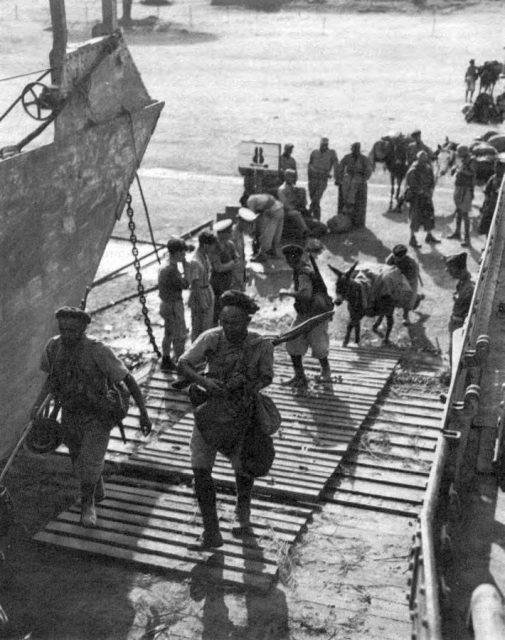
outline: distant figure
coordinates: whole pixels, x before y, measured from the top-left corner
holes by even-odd
[[[255,222],[258,216],[252,211],[244,207],[240,207],[235,221],[233,224],[231,232],[231,239],[235,247],[237,258],[232,270],[232,280],[230,289],[244,292],[247,278],[246,269],[245,244],[245,235],[252,236],[254,232]]]
[[[495,160],[495,172],[488,180],[484,188],[484,201],[481,208],[481,218],[478,231],[481,234],[487,235],[489,231],[492,220],[497,204],[499,192],[505,173],[505,153],[500,153]]]
[[[221,294],[230,289],[233,278],[233,270],[239,261],[238,255],[235,247],[231,239],[232,223],[232,218],[225,218],[214,223],[213,230],[217,238],[217,242],[213,249],[209,254],[209,258],[211,266],[210,283],[214,293],[215,300],[213,318],[213,326],[217,325],[220,311],[218,302]]]
[[[386,264],[396,266],[405,277],[409,284],[412,291],[412,295],[407,305],[403,307],[404,326],[410,326],[409,311],[416,309],[424,298],[424,294],[418,294],[418,285],[422,284],[420,274],[418,262],[408,255],[408,250],[406,246],[402,244],[398,244],[393,248],[392,252],[386,259]]]
[[[409,167],[416,161],[418,153],[421,151],[425,151],[427,155],[427,159],[430,164],[435,159],[435,155],[433,151],[425,144],[421,137],[421,132],[418,128],[411,133],[412,141],[408,144],[407,153],[407,160]]]
[[[475,61],[476,60],[472,59],[469,61],[469,65],[465,73],[464,80],[466,85],[465,98],[465,102],[473,102],[473,96],[476,86],[476,81],[479,76],[479,70],[475,65]]]
[[[350,216],[353,227],[357,228],[361,228],[365,226],[367,202],[367,182],[371,175],[372,171],[371,161],[361,153],[361,146],[359,142],[356,142],[351,145],[351,152],[343,157],[339,167],[339,179],[343,202],[343,213]]]
[[[411,235],[409,245],[416,248],[420,246],[416,239],[415,234],[422,226],[427,233],[425,240],[428,243],[439,243],[440,241],[432,235],[431,231],[434,229],[435,221],[434,217],[433,194],[435,183],[433,170],[429,162],[427,153],[424,151],[419,151],[416,160],[409,169],[406,176],[407,191],[405,197],[409,204],[409,214]]]
[[[280,157],[280,176],[282,180],[285,180],[285,173],[287,169],[294,171],[297,180],[298,175],[297,170],[297,164],[295,159],[292,154],[294,147],[293,143],[288,143],[284,145],[283,152]]]
[[[313,217],[320,221],[321,217],[321,210],[320,203],[333,169],[335,184],[339,185],[338,166],[338,157],[334,150],[329,148],[329,139],[326,137],[321,138],[319,149],[313,150],[310,154],[308,166],[308,184],[310,201],[310,211]]]
[[[299,246],[292,243],[283,247],[283,253],[287,263],[293,269],[293,290],[280,290],[279,295],[294,297],[294,308],[297,314],[291,328],[293,328],[312,317],[329,310],[333,307],[331,300],[327,294],[326,287],[318,271],[309,263],[303,259],[304,250]],[[303,365],[303,357],[310,346],[313,357],[319,360],[321,368],[321,374],[317,378],[317,382],[331,382],[331,373],[328,359],[329,347],[328,320],[316,326],[308,333],[286,343],[286,349],[291,358],[294,370],[294,377],[285,383],[301,390],[308,388],[308,382]],[[329,305],[324,306],[327,300]]]
[[[168,256],[168,264],[160,269],[158,277],[158,290],[161,301],[160,308],[160,314],[164,321],[164,335],[162,343],[162,355],[161,370],[167,372],[175,369],[178,359],[184,350],[187,331],[185,320],[182,290],[189,288],[188,275],[188,265],[186,261],[186,252],[191,249],[182,239],[172,238],[167,242]],[[183,267],[184,274],[180,273],[178,266],[181,263]],[[174,358],[172,361],[171,352],[172,345]]]
[[[189,263],[188,274],[190,293],[188,304],[191,311],[191,339],[193,343],[200,334],[213,326],[214,305],[215,301],[214,294],[210,282],[210,275],[211,267],[209,259],[209,255],[217,243],[217,239],[215,235],[208,231],[202,231],[198,238],[199,244]]]
[[[467,268],[467,252],[461,253],[452,255],[445,257],[446,268],[450,276],[457,280],[456,289],[453,295],[454,304],[448,326],[449,334],[449,357],[452,368],[452,333],[463,326],[469,311],[473,295],[475,285]]]
[[[470,244],[470,222],[469,215],[471,211],[476,178],[476,162],[466,145],[459,145],[456,152],[459,162],[456,167],[454,189],[454,201],[456,208],[456,230],[447,238],[461,240],[461,225],[463,220],[464,226],[464,238],[460,245],[467,248]]]
[[[259,247],[257,252],[251,260],[257,262],[266,262],[270,258],[278,258],[282,257],[280,246],[284,222],[284,206],[277,198],[268,193],[251,195],[247,201],[247,207],[259,216],[256,223],[257,229]]]
[[[299,240],[303,240],[309,233],[309,229],[307,223],[300,206],[301,202],[300,193],[300,188],[296,187],[296,172],[288,168],[284,173],[285,183],[279,187],[278,192],[279,201],[284,205],[285,221],[295,228]]]
[[[62,407],[61,426],[63,439],[68,449],[74,472],[81,484],[81,525],[90,528],[98,525],[95,504],[105,499],[105,490],[102,475],[111,430],[117,423],[109,397],[110,386],[122,383],[126,385],[139,409],[139,420],[142,433],[146,436],[151,432],[151,424],[139,386],[126,367],[107,346],[98,341],[89,338],[84,334],[92,318],[84,311],[75,307],[61,307],[55,314],[59,328],[59,335],[51,338],[46,345],[41,360],[41,368],[48,376],[30,412],[32,420],[38,415],[40,406],[49,392]]]

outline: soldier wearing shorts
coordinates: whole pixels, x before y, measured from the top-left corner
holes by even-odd
[[[107,346],[86,336],[85,331],[91,319],[86,312],[74,307],[62,307],[56,313],[60,334],[50,339],[44,350],[41,361],[41,368],[48,376],[31,411],[31,417],[35,418],[45,397],[50,392],[62,408],[61,426],[63,431],[63,441],[67,445],[75,474],[81,483],[81,523],[86,527],[95,527],[97,520],[95,504],[104,498],[104,489],[102,474],[111,429],[116,423],[115,418],[108,413],[106,395],[110,385],[125,382],[140,411],[140,426],[143,434],[148,435],[152,429],[141,392],[135,380],[126,367]]]
[[[182,291],[188,288],[188,265],[186,261],[186,252],[191,249],[182,239],[172,238],[167,243],[169,258],[168,264],[160,270],[158,278],[158,288],[161,301],[160,306],[160,314],[164,321],[164,334],[162,344],[162,354],[161,371],[167,371],[174,370],[178,359],[184,350],[187,331],[184,313],[184,307],[182,295]],[[183,264],[184,275],[180,273],[178,265]],[[174,358],[170,357],[172,345]]]
[[[294,307],[297,315],[291,327],[293,328],[312,317],[322,312],[321,308],[316,307],[315,294],[323,292],[318,291],[317,279],[313,267],[303,259],[304,251],[300,246],[293,244],[284,246],[282,251],[288,264],[293,270],[293,291],[282,290],[279,292],[280,296],[289,296],[294,298]],[[301,389],[307,388],[308,382],[303,365],[303,357],[310,347],[314,358],[319,360],[321,367],[321,375],[317,377],[317,382],[331,382],[331,373],[328,359],[329,349],[328,319],[315,327],[309,332],[297,338],[286,343],[286,349],[291,358],[295,376],[285,384]]]
[[[221,327],[213,328],[201,334],[179,359],[179,372],[184,378],[195,383],[205,396],[218,398],[236,407],[236,419],[244,433],[249,423],[249,400],[252,394],[272,383],[273,375],[273,344],[254,332],[247,330],[251,317],[260,308],[250,297],[239,291],[226,291],[220,298],[220,317]],[[223,540],[220,532],[216,506],[216,492],[212,477],[212,471],[218,449],[215,445],[205,438],[196,425],[193,429],[190,445],[196,497],[201,511],[204,529],[199,549],[206,549],[222,546]],[[235,471],[237,498],[235,511],[238,524],[234,532],[239,534],[244,529],[249,527],[251,494],[254,479],[240,472],[238,463],[240,440],[228,444],[227,455]],[[204,361],[207,365],[207,374],[200,374],[196,368]]]
[[[213,326],[213,319],[215,299],[214,295],[210,282],[211,266],[209,257],[210,253],[214,250],[217,242],[216,236],[212,233],[208,231],[202,231],[198,238],[199,244],[189,264],[188,273],[188,278],[190,289],[190,293],[188,304],[191,311],[191,340],[194,341],[200,334]]]

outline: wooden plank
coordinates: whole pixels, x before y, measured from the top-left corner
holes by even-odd
[[[226,570],[210,565],[204,557],[195,559],[189,562],[174,558],[164,557],[148,551],[143,551],[117,547],[112,547],[108,544],[91,540],[84,540],[77,538],[64,538],[56,533],[42,531],[33,538],[38,542],[58,546],[76,551],[85,552],[132,562],[152,569],[167,570],[185,574],[190,573],[196,565],[205,565],[205,573],[209,580],[264,592],[268,591],[272,583],[272,576],[261,576],[253,574],[244,574],[239,572]]]
[[[194,527],[176,528],[169,526],[162,528],[149,525],[140,525],[130,521],[117,518],[109,520],[107,512],[98,507],[98,527],[91,530],[91,539],[110,540],[111,544],[117,540],[122,546],[126,545],[136,548],[138,539],[145,539],[155,543],[159,541],[163,545],[163,555],[168,552],[164,545],[169,545],[170,552],[182,559],[192,559],[197,552],[190,550],[189,545],[194,544],[201,531],[201,527],[195,523]],[[242,544],[231,536],[224,535],[225,544],[219,550],[226,557],[227,567],[237,571],[237,566],[246,566],[247,572],[263,574],[275,574],[277,570],[277,558],[268,548],[262,549],[258,544],[254,546]],[[61,532],[67,535],[81,537],[83,527],[79,524],[81,515],[77,512],[65,512],[46,526],[46,531],[53,532]]]
[[[335,493],[331,492],[324,492],[323,497],[325,501],[347,506],[352,506],[373,511],[380,511],[384,513],[399,514],[410,518],[417,517],[421,509],[421,505],[417,504],[402,503],[398,502],[393,499],[381,498],[372,498],[357,494],[348,494],[336,491]]]

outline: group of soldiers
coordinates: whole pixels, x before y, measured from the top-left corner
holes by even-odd
[[[244,471],[243,462],[244,432],[256,420],[255,401],[259,392],[273,381],[273,343],[247,327],[259,308],[255,301],[242,290],[225,290],[218,296],[216,317],[212,304],[215,298],[210,283],[210,248],[219,243],[215,235],[203,231],[192,259],[186,264],[185,255],[189,248],[181,239],[169,240],[169,264],[160,271],[161,309],[169,329],[165,334],[164,349],[171,343],[174,347],[174,355],[165,351],[164,357],[175,365],[180,377],[172,385],[179,390],[190,384],[190,399],[195,411],[210,398],[218,401],[214,413],[227,406],[233,409],[233,435],[225,432],[226,446],[225,452],[216,434],[202,433],[195,422],[190,444],[195,493],[202,514],[203,532],[194,549],[211,550],[223,544],[216,507],[216,492],[212,478],[212,470],[217,452],[226,453],[235,472],[237,497],[233,535],[242,536],[250,530],[251,500],[254,476]],[[142,435],[149,436],[152,426],[141,391],[133,376],[108,346],[85,336],[91,318],[86,311],[75,307],[64,307],[55,312],[60,334],[50,339],[43,352],[41,366],[47,378],[31,411],[33,420],[38,416],[44,398],[50,393],[61,408],[61,428],[81,490],[81,525],[94,528],[97,524],[96,504],[106,498],[102,474],[111,429],[118,420],[107,411],[105,399],[111,384],[125,383],[138,407]],[[319,272],[315,255],[296,244],[287,244],[281,251],[292,272],[292,287],[281,289],[279,295],[292,297],[296,315],[292,327],[300,326],[316,316],[323,319],[285,344],[295,373],[285,384],[299,391],[307,388],[308,382],[302,359],[310,348],[312,356],[319,361],[321,369],[315,383],[331,384],[328,320],[324,313],[334,306]],[[451,332],[462,326],[469,309],[474,286],[466,266],[467,253],[446,257],[447,271],[458,281],[449,326]],[[417,305],[422,297],[417,294],[418,266],[404,245],[396,245],[387,263],[396,265],[411,284]],[[182,291],[191,282],[191,312],[197,323],[192,329],[192,343],[187,349]],[[184,273],[179,272],[180,262]]]
[[[252,207],[240,207],[233,218],[225,218],[214,223],[213,230],[200,232],[196,249],[180,238],[171,238],[167,243],[168,261],[159,271],[160,313],[164,321],[161,370],[178,372],[173,388],[182,389],[190,385],[190,398],[195,410],[209,398],[224,399],[236,410],[236,423],[252,424],[255,420],[254,405],[259,390],[269,385],[273,378],[273,348],[271,342],[249,328],[249,323],[259,307],[246,293],[246,235],[252,235],[263,212],[255,199],[268,193],[247,198]],[[40,367],[48,376],[30,413],[34,419],[38,416],[44,399],[49,393],[61,407],[61,425],[72,464],[81,486],[81,524],[87,528],[97,525],[96,504],[106,497],[102,474],[110,431],[118,420],[104,410],[104,400],[111,385],[125,383],[138,407],[141,432],[147,436],[151,430],[151,423],[141,391],[133,376],[107,346],[85,335],[91,319],[85,309],[64,307],[55,312],[60,334],[50,340],[44,350]],[[331,384],[329,356],[329,319],[324,313],[334,307],[317,265],[317,257],[323,247],[319,241],[282,245],[274,244],[275,256],[283,258],[292,271],[292,286],[288,289],[281,289],[278,296],[292,298],[295,314],[293,329],[318,315],[323,319],[285,344],[295,374],[285,384],[302,391],[309,385],[302,361],[309,349],[321,366],[315,383]],[[203,435],[195,425],[190,445],[195,492],[203,518],[203,534],[196,547],[204,550],[223,545],[216,509],[216,495],[211,472],[220,445]],[[463,325],[471,303],[474,287],[467,265],[467,254],[463,252],[445,258],[447,271],[457,282],[449,328],[451,333]],[[235,471],[237,490],[235,534],[242,535],[250,526],[250,502],[254,478],[241,467],[242,440],[238,438],[226,452]],[[466,237],[468,233],[469,189],[473,188],[473,175],[467,150],[458,147],[461,162],[455,187],[456,227],[453,237],[457,237],[463,223]],[[409,310],[415,308],[424,296],[418,294],[419,267],[405,245],[396,245],[386,261],[402,272],[412,288],[412,299],[404,310],[404,324],[409,324]],[[322,167],[323,157],[335,172],[347,166],[357,166],[356,173],[366,181],[367,165],[360,155],[359,147],[354,146],[349,159],[338,166],[336,155],[323,139],[320,149],[312,154],[309,166]],[[313,212],[320,216],[319,204],[329,174],[312,170],[313,181],[309,184]],[[191,317],[191,345],[186,348],[187,330],[183,297],[184,290],[189,290],[188,304]],[[493,177],[496,190],[488,189],[489,207],[497,196],[500,181],[498,173]],[[429,152],[420,148],[411,170],[422,165]],[[261,245],[262,236],[271,237],[262,227],[259,251],[273,251]],[[353,189],[353,175],[343,172],[341,182],[349,175],[349,190]],[[292,160],[284,175],[293,170],[296,183],[296,164]],[[281,243],[275,233],[271,242]],[[286,191],[290,185],[289,178],[285,183]]]
[[[311,152],[307,167],[309,203],[305,189],[297,185],[298,169],[293,153],[294,145],[290,143],[286,144],[280,158],[280,170],[270,183],[265,175],[259,184],[251,184],[245,175],[245,191],[240,203],[257,214],[256,231],[256,251],[252,261],[262,262],[282,258],[281,249],[283,234],[288,226],[293,230],[295,240],[301,244],[309,237],[320,237],[333,228],[334,216],[325,222],[321,222],[321,201],[331,178],[338,187],[338,216],[346,216],[350,224],[346,229],[364,227],[366,222],[367,184],[372,172],[372,164],[369,158],[361,152],[360,142],[352,143],[350,152],[339,161],[337,154],[329,145],[329,138],[322,137],[318,148]],[[434,167],[437,155],[422,139],[421,131],[417,129],[411,133],[405,149],[406,161],[405,191],[399,201],[408,203],[410,236],[409,245],[415,248],[421,247],[416,235],[422,228],[425,232],[425,243],[436,244],[441,241],[433,234],[435,227],[435,213],[433,198],[436,181]],[[464,248],[470,245],[470,214],[473,202],[476,182],[476,161],[467,145],[458,145],[456,163],[453,169],[456,227],[449,239],[459,239]],[[496,172],[505,160],[505,156],[498,156]],[[487,191],[493,191],[491,181]]]
[[[327,232],[327,226],[321,222],[321,201],[331,179],[339,189],[338,211],[349,217],[350,227],[360,228],[365,225],[367,199],[367,182],[372,172],[372,165],[368,157],[361,153],[361,143],[355,142],[351,145],[350,152],[339,161],[336,151],[330,147],[328,137],[322,137],[319,146],[310,153],[307,168],[308,198],[305,188],[298,186],[297,181],[299,177],[297,163],[293,155],[294,144],[286,143],[280,157],[279,172],[263,173],[251,170],[244,175],[244,194],[239,202],[258,214],[258,242],[257,251],[253,258],[254,261],[265,262],[270,258],[282,258],[280,247],[284,227],[290,228],[294,236],[301,241],[310,236],[318,237]]]

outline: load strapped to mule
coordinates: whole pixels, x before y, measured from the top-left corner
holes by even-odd
[[[505,107],[505,93],[500,94],[495,100],[491,94],[483,92],[478,95],[473,104],[466,105],[463,109],[466,122],[475,122],[483,124],[500,123],[504,121]]]
[[[395,307],[408,308],[412,297],[412,290],[409,283],[405,277],[396,266],[377,264],[360,264],[357,268],[353,279],[361,285],[362,303],[365,310],[365,315],[369,316],[377,315],[378,311],[377,307],[379,301],[385,298],[389,298],[393,303]]]

